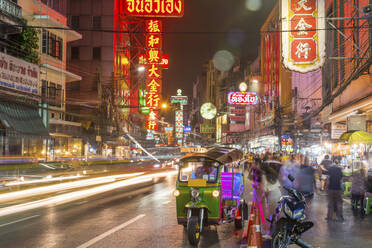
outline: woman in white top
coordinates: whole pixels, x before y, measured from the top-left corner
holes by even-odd
[[[264,209],[266,210],[265,217],[266,219],[270,219],[271,215],[275,213],[275,210],[277,206],[281,196],[280,183],[278,179],[279,170],[277,169],[280,169],[280,162],[276,161],[267,161],[262,164],[262,168],[263,174],[262,180],[263,188],[265,192],[266,203],[266,207]]]

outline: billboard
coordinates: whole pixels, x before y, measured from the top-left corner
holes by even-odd
[[[125,0],[125,9],[124,11],[127,16],[146,17],[182,17],[184,13],[184,0]]]
[[[258,97],[256,92],[230,92],[228,95],[228,103],[232,105],[253,105],[257,104],[258,100]]]
[[[283,63],[288,69],[304,73],[320,68],[324,64],[325,50],[325,8],[323,0],[282,0],[282,31],[286,31],[282,33],[282,45]]]
[[[0,52],[0,86],[15,90],[21,92],[33,94],[40,95],[39,67],[39,66],[14,57]]]

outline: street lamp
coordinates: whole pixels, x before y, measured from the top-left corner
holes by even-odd
[[[161,106],[162,109],[167,109],[168,105],[165,103],[164,102]]]
[[[144,72],[145,71],[145,67],[143,66],[139,66],[137,69],[138,72]]]
[[[252,82],[253,83],[258,83],[258,80],[257,79],[253,79]]]

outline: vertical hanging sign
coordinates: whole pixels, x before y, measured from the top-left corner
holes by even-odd
[[[323,65],[325,54],[325,29],[324,0],[282,0],[282,52],[284,61],[284,64],[288,69],[304,73],[317,69]]]
[[[146,106],[149,107],[150,111],[149,115],[147,115],[146,128],[149,130],[158,130],[158,124],[159,112],[161,97],[161,87],[162,83],[161,78],[161,74],[162,70],[161,65],[162,58],[161,54],[162,42],[162,29],[161,20],[150,19],[145,22],[147,35],[146,36],[146,52],[145,57],[146,63],[148,67],[147,74],[147,80],[146,89],[147,93],[146,98]]]

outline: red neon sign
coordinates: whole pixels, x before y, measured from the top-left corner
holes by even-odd
[[[147,53],[146,54],[146,60],[148,64],[161,64],[162,60],[161,51],[158,49],[148,49]]]
[[[160,34],[150,34],[146,36],[146,47],[153,48],[158,48],[158,49],[162,47],[162,38]]]
[[[146,128],[149,130],[158,130],[158,123],[159,115],[159,111],[157,111],[151,110],[149,114],[147,116],[146,124]]]
[[[228,100],[229,104],[234,105],[253,105],[257,104],[258,100],[258,97],[256,92],[230,92],[228,95]]]
[[[162,26],[162,22],[159,20],[149,19],[151,20],[146,20],[145,25],[147,34],[148,33],[162,33],[163,31]]]
[[[168,69],[169,67],[169,55],[167,54],[162,54],[162,59],[161,66],[162,64],[162,69]]]
[[[184,0],[125,0],[125,11],[124,9],[125,14],[129,16],[148,17],[182,17],[184,13]]]

